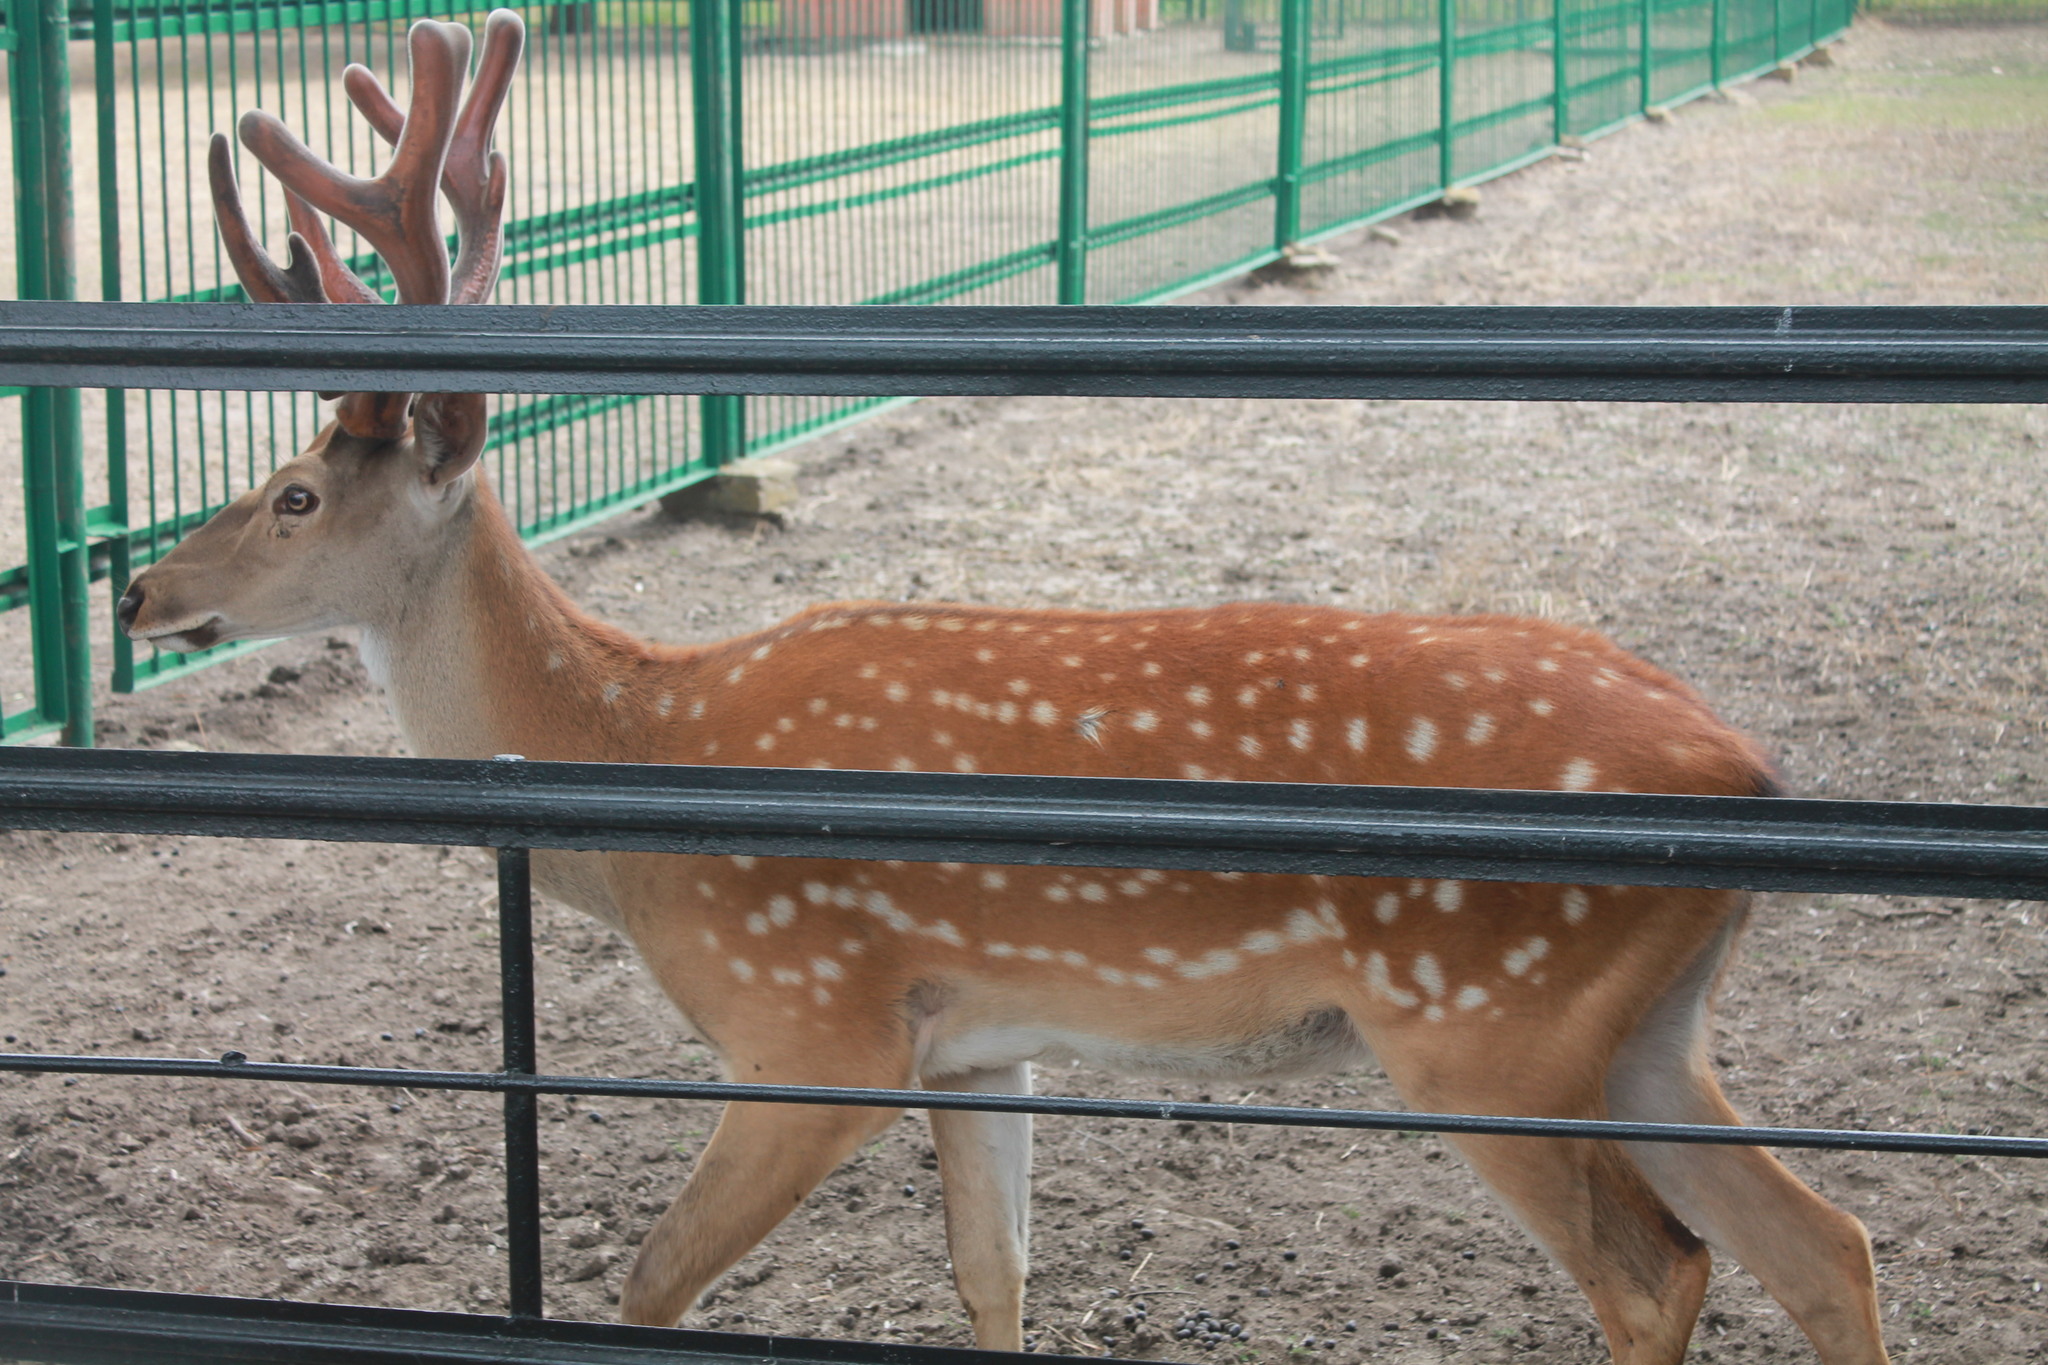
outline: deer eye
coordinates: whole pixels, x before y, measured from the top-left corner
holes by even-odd
[[[294,484],[286,487],[278,496],[274,504],[274,510],[280,514],[299,516],[312,512],[319,504],[318,496],[302,486]]]

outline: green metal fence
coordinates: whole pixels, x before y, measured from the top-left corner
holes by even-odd
[[[528,8],[529,54],[499,132],[513,167],[501,300],[544,303],[1104,303],[1160,300],[1277,259],[1282,249],[1395,213],[1774,64],[1845,28],[1854,0],[640,0],[573,0]],[[252,105],[277,112],[346,168],[373,174],[384,152],[336,93],[341,66],[359,60],[403,86],[403,28],[415,17],[483,18],[477,0],[75,0],[0,0],[0,38],[15,213],[0,234],[0,277],[23,297],[222,301],[242,297],[211,230],[203,164],[205,139]],[[0,390],[0,487],[21,487],[20,513],[0,513],[0,738],[50,733],[90,744],[93,679],[125,691],[186,673],[238,647],[192,656],[139,654],[112,629],[110,603],[128,576],[306,442],[322,420],[310,396]],[[878,399],[522,398],[496,403],[491,472],[526,536],[539,541],[705,477],[733,458],[795,441],[873,409]],[[285,233],[282,197],[244,163],[244,191],[273,243]]]

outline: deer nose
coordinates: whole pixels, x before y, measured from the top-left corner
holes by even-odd
[[[125,628],[132,626],[138,614],[145,596],[139,585],[132,585],[123,595],[116,605],[116,613],[120,623]]]

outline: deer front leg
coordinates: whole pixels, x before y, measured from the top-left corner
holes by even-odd
[[[1030,1115],[932,1109],[929,1116],[940,1167],[948,1244],[956,1287],[968,1311],[977,1345],[985,1350],[1022,1351],[1021,1310],[1028,1258],[1028,1225],[1032,1123]],[[1032,1090],[1029,1065],[1023,1063],[928,1080],[927,1088],[1026,1095]]]
[[[621,1320],[642,1325],[674,1326],[718,1277],[771,1231],[852,1152],[898,1117],[901,1110],[739,1102],[729,1104],[684,1188],[648,1234],[621,1290]]]

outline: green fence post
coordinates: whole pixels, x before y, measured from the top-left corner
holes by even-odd
[[[1711,12],[1710,63],[1710,78],[1713,89],[1719,92],[1724,82],[1724,36],[1726,24],[1726,0],[1712,0]]]
[[[32,650],[36,708],[44,720],[62,722],[64,743],[85,747],[92,745],[90,626],[82,460],[82,421],[77,390],[31,389],[23,397],[24,482],[31,580]],[[14,109],[18,292],[22,298],[62,300],[75,298],[75,259],[70,172],[68,13],[66,0],[29,0],[14,7]]]
[[[1060,304],[1082,304],[1087,301],[1086,286],[1089,178],[1088,141],[1090,0],[1062,0],[1062,37],[1060,143],[1060,169],[1056,257],[1056,298]]]
[[[1447,193],[1453,186],[1455,168],[1454,101],[1454,77],[1456,61],[1457,0],[1438,0],[1439,16],[1439,187]]]
[[[1298,240],[1301,230],[1302,174],[1310,60],[1311,0],[1282,0],[1281,15],[1278,125],[1279,140],[1275,194],[1275,248],[1284,251]]]
[[[1646,113],[1654,102],[1653,80],[1654,60],[1652,43],[1654,24],[1653,0],[1641,0],[1639,23],[1639,108]]]
[[[115,301],[122,299],[120,198],[117,185],[119,164],[113,28],[115,0],[98,0],[93,6],[93,37],[102,300]],[[109,540],[109,584],[115,601],[125,591],[132,571],[128,521],[126,390],[105,390],[106,465],[111,528],[104,528]],[[118,628],[113,633],[114,663],[112,685],[116,692],[134,689],[134,645]]]
[[[1553,141],[1561,146],[1569,133],[1570,79],[1568,61],[1568,0],[1553,0]]]
[[[697,245],[698,302],[705,304],[743,303],[743,217],[738,114],[737,7],[741,0],[693,0],[690,19]],[[703,395],[699,401],[704,458],[716,468],[744,454],[744,398],[738,395]]]

